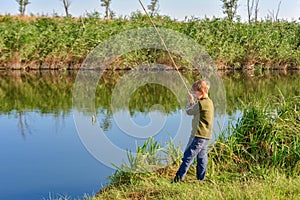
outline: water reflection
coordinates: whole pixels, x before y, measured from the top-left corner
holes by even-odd
[[[76,71],[34,71],[30,72],[18,71],[0,71],[0,114],[11,115],[13,112],[19,119],[18,127],[22,137],[31,132],[30,123],[27,114],[28,111],[34,111],[41,114],[46,113],[51,113],[57,117],[63,117],[71,112],[72,108],[72,91],[76,76]],[[229,115],[241,109],[243,102],[251,102],[254,96],[259,97],[264,97],[272,95],[280,95],[280,91],[285,96],[300,96],[300,87],[299,71],[291,71],[259,72],[247,71],[242,73],[232,72],[219,72],[224,84],[226,92],[226,111]],[[128,108],[121,108],[129,110],[131,117],[138,113],[148,113],[152,106],[158,104],[164,106],[164,112],[170,114],[182,109],[172,91],[160,85],[154,84],[146,84],[135,90],[130,99]],[[97,86],[96,91],[95,104],[97,115],[102,114],[106,117],[101,119],[99,123],[101,128],[106,131],[112,128],[112,118],[111,101],[113,92],[116,85],[125,73],[124,71],[119,71],[115,72],[106,72],[101,78]],[[199,74],[188,71],[183,73],[184,76],[190,83],[199,78]],[[122,101],[122,97],[118,100]]]

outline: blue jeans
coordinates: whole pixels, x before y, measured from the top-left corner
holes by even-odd
[[[207,139],[196,137],[191,136],[183,157],[182,162],[176,174],[176,177],[181,178],[179,179],[183,180],[187,172],[195,157],[197,156],[197,179],[202,181],[205,177],[206,169],[208,162],[207,149],[209,140]]]

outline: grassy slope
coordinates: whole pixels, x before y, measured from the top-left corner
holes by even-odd
[[[124,185],[114,186],[108,189],[104,190],[96,197],[93,199],[176,199],[180,200],[185,199],[217,199],[215,200],[224,199],[296,199],[300,199],[300,177],[288,178],[280,174],[272,175],[264,179],[255,178],[244,180],[240,179],[232,180],[218,180],[209,178],[204,181],[197,181],[173,184],[170,183],[170,177],[161,177],[153,175],[152,178],[141,179],[129,185]]]

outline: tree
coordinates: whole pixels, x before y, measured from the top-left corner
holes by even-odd
[[[19,5],[19,11],[21,16],[24,16],[25,14],[26,7],[29,3],[30,4],[29,0],[16,0],[16,1]]]
[[[223,4],[222,8],[224,9],[223,12],[223,13],[227,15],[228,19],[232,21],[236,15],[237,11],[238,4],[238,0],[221,0],[221,1]]]
[[[151,0],[151,2],[149,6],[148,4],[148,9],[149,11],[151,16],[153,16],[157,14],[158,13],[159,3],[158,5],[158,0]]]
[[[247,0],[247,4],[248,18],[248,22],[251,23],[251,18],[254,4],[254,0],[251,1],[251,7],[250,4],[250,0]]]
[[[109,10],[109,18],[112,19],[116,16],[115,12],[110,9]]]
[[[112,18],[114,16],[114,12],[110,9],[111,1],[112,0],[100,0],[102,8],[103,7],[105,7],[105,18],[110,18],[108,17]]]
[[[259,0],[256,0],[255,11],[254,20],[257,21],[258,17],[258,13],[259,9],[258,7],[259,3]]]
[[[278,5],[276,13],[275,12],[274,10],[270,11],[269,9],[268,13],[269,11],[268,18],[269,18],[273,21],[277,21],[280,19],[278,18],[281,4],[281,0]]]
[[[254,21],[257,21],[258,15],[258,10],[259,0],[251,0],[251,6],[250,4],[250,0],[247,0],[247,4],[248,16],[248,22],[251,23],[251,19],[253,12],[253,8],[254,10]],[[255,2],[255,6],[254,8],[254,4]]]
[[[69,12],[69,8],[71,4],[71,0],[61,0],[63,3],[63,5],[65,9],[66,17],[69,17],[70,16]]]

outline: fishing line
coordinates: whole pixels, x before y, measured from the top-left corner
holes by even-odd
[[[179,76],[181,79],[184,85],[188,92],[188,94],[192,94],[190,92],[190,90],[186,84],[186,83],[183,78],[180,72],[179,71],[178,67],[175,62],[167,46],[164,41],[164,40],[159,32],[159,31],[154,23],[151,18],[143,4],[141,0],[139,0],[139,2],[141,5],[144,11],[148,17],[151,23],[159,37],[164,47],[167,52],[169,57],[170,57],[172,63],[175,67],[177,72],[178,72]]]

